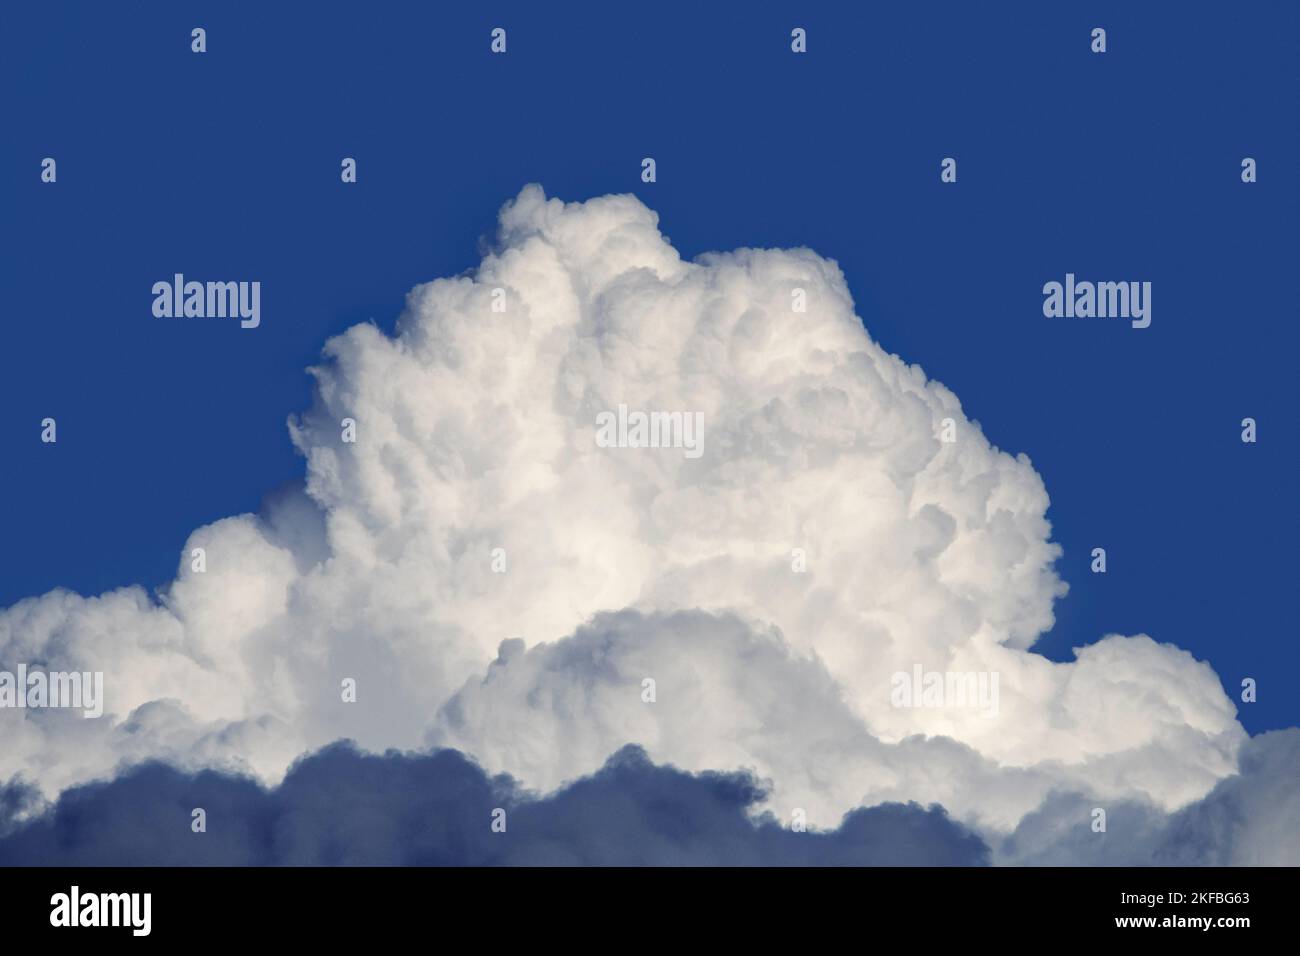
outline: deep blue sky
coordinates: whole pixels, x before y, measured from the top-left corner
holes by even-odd
[[[1109,632],[1146,632],[1210,660],[1234,696],[1242,675],[1260,680],[1260,703],[1241,707],[1251,731],[1300,723],[1300,704],[1284,683],[1300,664],[1294,633],[1297,450],[1295,421],[1297,156],[1300,152],[1300,5],[1280,1],[1231,4],[953,3],[898,4],[460,4],[344,4],[43,3],[0,7],[0,286],[5,316],[0,366],[0,606],[61,584],[86,593],[171,579],[190,529],[257,506],[267,490],[303,474],[284,421],[309,401],[308,367],[328,335],[367,318],[390,329],[410,286],[473,266],[500,204],[532,180],[565,200],[631,190],[652,206],[683,255],[742,246],[809,246],[840,262],[871,335],[953,389],[997,446],[1029,455],[1046,482],[1068,595],[1041,650],[1058,659]],[[152,318],[150,285],[179,271],[197,278],[262,280],[263,327]],[[1153,327],[1041,316],[1041,285],[1070,271],[1084,278],[1153,281]],[[341,157],[358,158],[360,183],[339,183]],[[489,55],[491,27],[508,29],[509,53]],[[809,30],[809,54],[789,52],[791,27]],[[958,184],[939,183],[939,160],[958,158]],[[1259,444],[1239,442],[1240,419],[1259,420]],[[1107,548],[1109,573],[1089,574],[1089,551]],[[1258,159],[1260,182],[1240,183],[1241,157]],[[39,421],[59,421],[58,445],[39,443]],[[190,53],[191,27],[207,28],[209,53]],[[38,181],[42,157],[58,159],[58,184]],[[1091,27],[1107,28],[1109,52],[1089,52]],[[655,156],[659,182],[640,183],[640,159]]]

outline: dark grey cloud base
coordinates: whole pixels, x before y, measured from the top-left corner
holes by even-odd
[[[490,776],[458,750],[370,755],[343,741],[299,760],[279,787],[269,789],[248,778],[207,770],[192,775],[157,761],[134,767],[115,779],[71,788],[41,812],[35,791],[14,783],[0,789],[0,866],[415,865],[983,866],[992,863],[1042,865],[1254,865],[1284,862],[1296,837],[1295,832],[1270,832],[1269,820],[1289,819],[1300,810],[1277,805],[1300,801],[1291,785],[1300,766],[1300,729],[1253,737],[1243,749],[1240,774],[1221,781],[1205,798],[1169,815],[1149,805],[1123,803],[1108,807],[1109,832],[1097,835],[1087,824],[1095,800],[1076,793],[1057,793],[994,847],[948,816],[943,807],[893,803],[851,811],[835,830],[796,832],[767,812],[754,820],[748,812],[766,796],[763,783],[747,772],[688,773],[651,762],[639,746],[627,745],[595,773],[544,797],[521,789],[509,775]],[[195,806],[207,811],[208,832],[192,833],[189,822]],[[506,810],[506,833],[490,831],[493,809]]]
[[[692,774],[652,763],[638,746],[623,747],[596,773],[543,798],[523,791],[507,776],[491,777],[458,750],[371,756],[341,742],[299,761],[278,788],[266,789],[249,779],[210,771],[190,775],[158,762],[139,766],[112,780],[69,789],[40,816],[16,826],[12,818],[32,797],[15,786],[0,792],[0,810],[9,821],[0,837],[0,865],[885,865],[984,865],[991,859],[987,845],[937,807],[891,804],[855,810],[833,831],[796,833],[767,815],[752,823],[746,811],[764,795],[762,784],[746,772]],[[207,833],[191,833],[191,810],[199,806],[207,811]],[[491,832],[493,808],[506,809],[506,833]]]

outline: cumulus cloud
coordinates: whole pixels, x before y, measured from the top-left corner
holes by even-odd
[[[780,817],[800,806],[817,826],[833,827],[854,807],[886,801],[940,802],[959,820],[1003,838],[1059,792],[1140,804],[1164,815],[1195,802],[1236,771],[1245,735],[1212,669],[1170,644],[1113,635],[1078,649],[1073,663],[1052,663],[1031,651],[1065,589],[1054,570],[1046,490],[1028,458],[993,448],[950,391],[869,339],[837,264],[808,250],[740,250],[684,261],[660,232],[656,215],[630,195],[565,204],[530,186],[502,210],[497,245],[473,274],[415,288],[392,336],[362,324],[327,343],[311,408],[288,424],[307,465],[305,484],[273,495],[262,514],[233,517],[195,531],[186,547],[207,550],[206,573],[183,561],[175,581],[155,597],[136,587],[89,599],[58,590],[0,612],[0,667],[37,661],[52,669],[104,670],[108,713],[100,722],[56,711],[0,711],[0,778],[29,780],[47,796],[151,757],[279,781],[296,756],[346,737],[371,750],[454,745],[530,787],[551,788],[596,772],[624,743],[643,744],[651,758],[695,772],[746,768],[770,784],[764,805]],[[595,439],[597,415],[620,408],[701,414],[704,453],[694,458],[675,448],[602,447]],[[894,706],[892,675],[916,669],[998,675],[998,709]],[[357,680],[357,704],[340,702],[341,679]],[[643,679],[656,680],[656,702],[642,701]],[[356,421],[356,442],[343,441],[343,419]]]

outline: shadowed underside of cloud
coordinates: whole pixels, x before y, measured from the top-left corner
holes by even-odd
[[[836,829],[796,831],[766,812],[755,816],[767,787],[750,772],[688,772],[651,762],[642,749],[631,744],[610,757],[601,769],[544,797],[525,791],[508,775],[491,776],[458,750],[368,755],[343,741],[298,761],[279,787],[267,788],[251,778],[211,771],[190,774],[158,762],[139,765],[115,779],[71,788],[39,814],[36,790],[12,784],[0,790],[0,865],[544,865],[857,866],[1018,864],[1123,866],[1286,865],[1295,859],[1297,834],[1275,823],[1300,816],[1300,797],[1290,783],[1300,762],[1300,730],[1290,729],[1254,737],[1243,750],[1241,773],[1223,781],[1205,798],[1170,816],[1150,804],[1125,802],[1107,805],[1107,830],[1091,828],[1096,801],[1076,793],[1054,794],[993,849],[937,806],[893,802],[849,812]],[[191,832],[192,811],[199,806],[206,812],[207,832]],[[493,833],[490,823],[497,808],[505,810],[506,832]]]
[[[652,763],[640,748],[628,745],[611,757],[599,771],[541,799],[520,789],[509,776],[490,776],[457,750],[369,755],[340,742],[297,762],[279,787],[267,789],[251,779],[208,770],[190,775],[159,762],[140,765],[112,781],[68,789],[44,814],[19,825],[11,816],[28,798],[11,786],[0,798],[0,865],[984,865],[990,861],[987,845],[936,807],[894,803],[852,811],[836,830],[796,832],[766,814],[753,820],[748,813],[763,797],[764,786],[748,772],[691,774]],[[207,832],[191,832],[192,811],[198,806],[206,810]],[[493,811],[505,810],[506,832],[492,832]]]
[[[1300,833],[1293,822],[1300,818],[1300,793],[1294,785],[1300,772],[1300,729],[1291,728],[1252,737],[1242,749],[1240,773],[1220,781],[1207,796],[1168,816],[1149,804],[1127,801],[1103,804],[1076,793],[1053,794],[996,848],[995,862],[1026,865],[1293,866],[1300,855]],[[1106,832],[1095,832],[1090,824],[1095,807],[1106,810]]]

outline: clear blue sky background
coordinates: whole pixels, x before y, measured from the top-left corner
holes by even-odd
[[[449,4],[83,3],[6,4],[0,11],[0,302],[0,606],[59,585],[90,594],[137,581],[154,587],[173,577],[187,533],[213,519],[257,508],[264,492],[302,475],[284,420],[309,402],[309,366],[328,336],[365,319],[390,329],[410,286],[473,266],[500,204],[532,180],[565,200],[631,190],[652,206],[683,255],[742,246],[808,246],[840,262],[871,335],[954,390],[995,445],[1029,455],[1046,482],[1068,595],[1040,649],[1058,660],[1107,633],[1148,633],[1211,661],[1233,697],[1243,675],[1260,680],[1260,702],[1240,708],[1251,731],[1298,723],[1296,624],[1296,258],[1300,4],[1276,3],[573,4]],[[261,279],[263,326],[154,319],[150,286],[178,271],[202,279]],[[1082,278],[1153,281],[1153,325],[1043,318],[1041,286],[1070,270]],[[1110,557],[1106,576],[1089,574],[1089,551],[1102,545]],[[489,30],[508,29],[509,53],[489,55]],[[39,420],[58,418],[59,444],[40,444]],[[341,157],[358,158],[360,183],[339,182]],[[809,30],[808,55],[789,52],[791,27]],[[959,183],[940,184],[939,160],[958,158]],[[1259,420],[1259,444],[1238,440],[1243,416]],[[1241,157],[1258,159],[1259,183],[1240,183]],[[58,184],[39,183],[42,157],[58,159]],[[189,52],[192,27],[208,29],[208,54]],[[659,182],[639,182],[641,157],[656,157]],[[1108,29],[1108,53],[1089,52],[1092,27]]]

